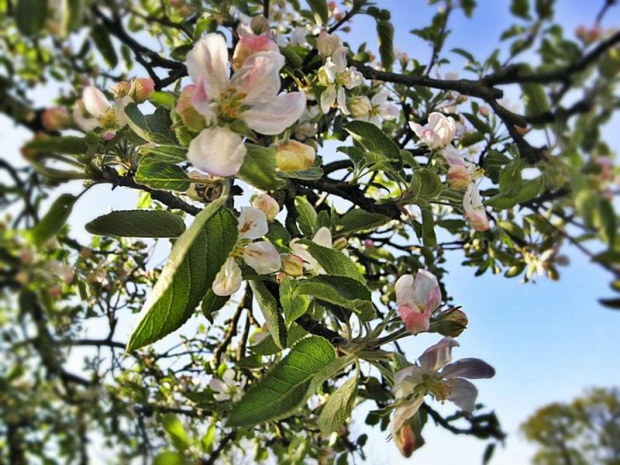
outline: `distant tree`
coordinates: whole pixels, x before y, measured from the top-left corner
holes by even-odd
[[[616,388],[610,389],[598,388],[590,391],[583,397],[575,399],[571,404],[554,403],[541,408],[524,423],[521,428],[528,440],[537,443],[540,447],[533,461],[538,465],[620,465],[620,389]]]

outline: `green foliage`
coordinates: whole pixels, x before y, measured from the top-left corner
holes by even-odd
[[[128,237],[179,237],[185,230],[185,224],[179,216],[171,213],[162,211],[140,210],[133,210],[129,211],[115,211],[105,215],[96,218],[88,223],[85,227],[88,232],[92,234]]]
[[[45,216],[37,224],[32,231],[32,239],[34,244],[38,246],[42,245],[57,234],[65,224],[71,213],[74,205],[78,198],[70,194],[63,194],[56,199]]]

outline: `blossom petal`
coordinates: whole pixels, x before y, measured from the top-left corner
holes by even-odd
[[[413,276],[409,274],[401,276],[395,283],[396,302],[398,306],[408,305],[409,306],[415,306],[415,292],[413,288],[414,280]]]
[[[423,396],[419,395],[415,399],[405,402],[397,407],[394,412],[394,416],[391,423],[390,428],[392,435],[395,436],[396,434],[405,423],[408,420],[416,414],[422,404],[424,399]]]
[[[244,103],[248,105],[253,105],[264,102],[269,102],[276,97],[280,89],[280,80],[279,73],[285,62],[283,55],[276,51],[266,51],[257,53],[247,58],[243,65],[233,76],[229,84],[238,91],[245,94]]]
[[[394,382],[393,393],[396,398],[402,398],[412,394],[415,387],[423,382],[423,375],[427,373],[424,369],[418,366],[410,366],[401,370],[400,370],[394,374]]]
[[[320,102],[321,111],[325,114],[329,113],[330,110],[333,106],[336,101],[336,88],[334,85],[330,85],[321,93]]]
[[[217,274],[212,285],[213,293],[219,296],[229,296],[235,293],[240,288],[242,281],[242,273],[240,268],[232,257],[229,257]]]
[[[441,301],[441,293],[437,279],[433,274],[425,270],[419,270],[416,275],[414,283],[415,299],[416,305],[420,307],[424,306],[425,310],[431,313],[438,307]]]
[[[228,391],[228,386],[222,380],[215,378],[214,378],[210,380],[209,385],[210,389],[215,392],[220,394],[224,394]]]
[[[475,402],[477,398],[478,392],[477,388],[470,382],[461,378],[454,379],[454,384],[451,392],[447,399],[455,403],[458,407],[467,412],[473,412],[475,409]]]
[[[282,94],[276,97],[271,101],[255,105],[249,109],[242,113],[241,117],[251,129],[261,134],[270,135],[276,135],[281,133],[297,121],[301,116],[305,108],[306,102],[306,95],[302,92],[290,92],[292,93]]]
[[[238,221],[239,221],[239,239],[249,239],[251,240],[258,239],[266,235],[268,231],[268,224],[266,216],[264,212],[254,207],[242,207]]]
[[[226,370],[222,376],[222,379],[226,385],[230,386],[234,386],[235,384],[235,371],[230,368]]]
[[[195,84],[204,81],[207,94],[213,98],[217,98],[220,93],[228,87],[228,52],[225,39],[223,36],[217,33],[211,33],[201,39],[187,55],[186,60],[186,64],[189,75]]]
[[[312,240],[314,243],[327,248],[332,248],[332,235],[330,230],[326,227],[321,227],[314,235]]]
[[[340,86],[339,86],[337,90],[337,103],[340,110],[342,114],[347,115],[351,114],[350,113],[347,107],[346,100],[346,93],[344,87]]]
[[[408,332],[415,335],[421,332],[427,331],[430,327],[430,319],[431,313],[428,309],[422,312],[415,306],[402,305],[398,307],[399,314],[405,325]]]
[[[436,344],[428,348],[419,358],[419,362],[423,368],[429,371],[436,371],[450,362],[452,358],[451,353],[452,348],[459,346],[458,342],[451,338],[447,337],[441,340]]]
[[[441,373],[444,378],[455,378],[460,377],[472,379],[492,378],[495,374],[495,369],[484,361],[476,358],[465,358],[449,364],[444,367]]]
[[[258,242],[252,243],[245,247],[243,256],[245,263],[256,271],[260,275],[270,274],[280,270],[282,263],[280,254],[273,244],[267,241]]]
[[[231,176],[237,173],[243,163],[247,150],[240,136],[229,129],[225,127],[214,127],[202,130],[198,136],[191,141],[188,149],[187,158],[196,168],[211,174],[223,177]]]
[[[82,99],[85,110],[91,115],[96,118],[99,118],[107,112],[111,106],[110,103],[106,97],[98,88],[91,86],[87,86],[84,90]]]

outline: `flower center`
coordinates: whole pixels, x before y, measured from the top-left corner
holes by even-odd
[[[218,100],[217,113],[219,119],[225,122],[232,122],[237,119],[243,108],[243,101],[247,95],[245,92],[240,92],[234,87],[228,87],[220,96]]]
[[[427,374],[423,375],[423,383],[434,396],[437,400],[442,401],[447,399],[451,393],[453,388],[453,381],[444,379],[438,374],[434,373],[432,374]]]
[[[107,129],[110,128],[114,128],[117,124],[115,108],[111,107],[106,110],[104,114],[99,117],[99,122],[102,127]]]

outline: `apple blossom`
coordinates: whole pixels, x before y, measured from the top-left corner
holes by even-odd
[[[70,125],[71,119],[69,114],[66,108],[62,107],[52,107],[45,110],[42,115],[42,123],[45,128],[50,131],[56,131],[65,129]]]
[[[426,144],[429,148],[433,149],[446,147],[453,139],[456,133],[456,123],[452,117],[447,117],[442,114],[437,112],[433,112],[429,116],[427,125],[423,127],[419,124],[412,122],[409,123],[410,127],[418,137],[422,143]]]
[[[392,435],[396,435],[408,419],[412,417],[419,409],[426,394],[431,394],[439,401],[449,400],[455,403],[458,407],[467,412],[472,412],[475,408],[475,403],[478,392],[475,386],[464,378],[472,379],[491,378],[496,374],[494,368],[482,360],[475,358],[466,358],[450,363],[452,359],[451,350],[459,345],[453,338],[443,338],[441,341],[425,350],[418,360],[418,364],[406,368],[395,373],[393,391],[396,399],[403,399],[415,393],[415,397],[400,404],[395,410],[391,426]]]
[[[257,208],[251,207],[242,207],[238,221],[239,239],[258,239],[266,235],[268,231],[268,227],[267,218],[264,212]]]
[[[242,273],[240,268],[233,257],[229,257],[217,274],[212,285],[212,290],[216,296],[229,296],[235,293],[241,287],[242,277]]]
[[[396,105],[387,100],[389,94],[386,89],[383,89],[369,100],[367,97],[358,97],[359,102],[353,104],[349,103],[349,108],[353,117],[360,120],[370,122],[379,127],[380,127],[383,120],[391,121],[397,118],[400,111]],[[353,100],[353,98],[348,100]]]
[[[91,131],[98,127],[101,127],[108,130],[121,128],[127,124],[124,109],[127,104],[131,102],[131,98],[127,97],[119,98],[115,99],[113,103],[109,102],[105,95],[98,89],[92,86],[87,86],[83,92],[82,99],[77,101],[73,113],[73,117],[76,123],[85,131]],[[113,134],[115,131],[109,131]]]
[[[330,58],[340,47],[344,47],[341,39],[338,35],[329,33],[325,31],[321,31],[317,40],[316,47],[322,57],[326,58]]]
[[[472,164],[467,162],[461,154],[450,143],[444,150],[443,154],[449,166],[449,170],[447,174],[447,179],[448,183],[452,189],[463,190],[467,188],[472,181],[472,172],[475,168]]]
[[[239,386],[235,382],[235,374],[234,370],[229,368],[223,374],[221,379],[214,378],[209,382],[209,386],[212,391],[214,391],[214,399],[221,402],[227,401],[236,402],[243,396],[243,387],[244,389],[247,379],[242,374]]]
[[[244,249],[243,256],[245,263],[256,271],[260,275],[270,274],[279,270],[283,264],[279,253],[273,244],[267,241],[259,241],[247,245]]]
[[[327,58],[325,65],[319,69],[318,75],[320,84],[327,88],[321,93],[320,102],[320,106],[323,113],[327,114],[330,110],[335,103],[343,114],[349,115],[347,104],[345,88],[350,90],[362,84],[363,76],[356,70],[347,66],[347,59],[348,47],[340,47],[336,49],[331,57]]]
[[[136,103],[142,103],[152,96],[153,92],[154,92],[155,84],[153,80],[149,78],[136,78],[131,82],[130,95]]]
[[[265,215],[268,221],[273,221],[279,212],[280,208],[277,201],[272,197],[267,194],[263,193],[256,196],[252,199],[252,207],[256,208],[262,211]]]
[[[207,136],[203,136],[200,144],[190,144],[188,158],[195,166],[204,171],[221,176],[232,176],[239,170],[246,152],[242,139],[223,124],[243,122],[252,130],[265,135],[277,135],[297,121],[305,108],[306,100],[305,94],[301,92],[292,92],[278,95],[280,88],[279,72],[284,65],[284,57],[277,51],[261,51],[246,58],[242,66],[228,79],[228,52],[224,37],[216,33],[211,33],[201,39],[187,55],[186,63],[189,75],[197,87],[193,93],[192,104],[196,111],[205,117],[206,123],[219,125],[203,130],[198,138],[206,131],[210,131]],[[217,139],[219,143],[211,143],[210,139]]]
[[[419,270],[414,278],[412,275],[404,275],[399,278],[395,284],[396,299],[399,315],[405,324],[407,331],[413,334],[428,330],[430,326],[430,318],[433,312],[439,307],[441,300],[441,292],[436,277],[431,273],[425,270]]]
[[[463,198],[463,203],[464,217],[469,224],[477,231],[485,231],[489,229],[489,224],[479,191],[476,185],[472,182],[468,186]]]
[[[288,142],[278,145],[276,149],[276,158],[277,168],[281,171],[285,172],[290,171],[302,171],[308,169],[313,166],[315,160],[316,152],[314,148],[306,144],[293,140],[289,140]]]
[[[308,252],[306,246],[299,243],[297,239],[293,239],[290,243],[290,247],[294,255],[298,256],[303,260],[305,268],[310,271],[317,270],[319,267],[318,261]],[[323,247],[332,248],[333,244],[331,231],[326,227],[322,227],[314,234],[312,241],[313,242]]]

